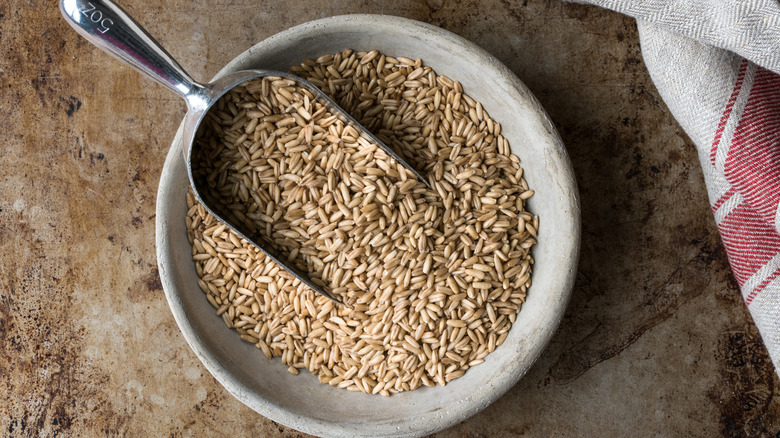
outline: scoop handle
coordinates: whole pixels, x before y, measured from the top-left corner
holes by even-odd
[[[66,20],[75,30],[94,45],[155,80],[185,98],[190,106],[201,100],[196,98],[203,95],[207,87],[194,81],[166,50],[120,7],[109,0],[59,0],[60,9]]]

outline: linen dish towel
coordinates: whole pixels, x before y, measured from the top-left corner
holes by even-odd
[[[776,371],[780,368],[780,0],[578,0],[632,16],[637,20],[643,57],[653,82],[673,115],[697,147],[712,210],[734,274],[744,299],[766,346]]]

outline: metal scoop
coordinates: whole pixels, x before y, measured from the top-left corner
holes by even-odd
[[[398,155],[364,128],[353,118],[313,85],[301,78],[285,73],[266,70],[247,70],[228,74],[211,83],[203,84],[194,81],[183,69],[150,35],[121,8],[109,0],[60,0],[60,8],[67,21],[76,31],[93,44],[169,88],[185,99],[188,110],[185,116],[182,143],[190,184],[197,198],[211,214],[261,251],[313,290],[339,304],[343,304],[338,297],[325,288],[314,283],[310,278],[270,248],[262,246],[250,230],[239,221],[233,222],[226,220],[219,207],[209,203],[201,194],[206,192],[193,177],[197,163],[193,163],[191,151],[200,125],[211,106],[222,96],[238,85],[252,79],[267,76],[282,76],[296,81],[298,86],[311,92],[317,101],[325,105],[330,112],[340,118],[345,125],[351,125],[369,141],[376,144],[410,171],[422,182],[431,187],[426,180]]]

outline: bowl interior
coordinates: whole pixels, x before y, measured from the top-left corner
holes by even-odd
[[[529,209],[540,217],[538,244],[531,250],[535,260],[533,282],[525,304],[504,343],[482,363],[445,387],[423,388],[385,398],[350,392],[324,385],[306,371],[294,377],[278,359],[267,360],[257,348],[243,341],[219,319],[198,287],[185,227],[187,175],[181,152],[181,128],[177,134],[164,167],[158,195],[157,222],[158,263],[165,292],[175,318],[189,344],[210,372],[237,398],[261,414],[273,420],[308,433],[335,436],[351,435],[396,436],[425,434],[448,427],[483,409],[514,385],[538,357],[560,321],[573,284],[579,248],[580,218],[577,192],[569,159],[555,129],[531,93],[511,72],[486,52],[452,33],[415,21],[385,16],[352,15],[324,19],[297,26],[257,44],[228,64],[217,76],[236,70],[259,68],[286,71],[304,59],[344,50],[378,50],[386,55],[420,58],[438,73],[462,82],[464,92],[481,102],[492,118],[502,124],[502,132],[509,141],[512,151],[520,157],[529,186],[537,192],[529,203]]]

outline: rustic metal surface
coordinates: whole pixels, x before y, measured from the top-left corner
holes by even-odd
[[[503,398],[476,416],[437,436],[632,436],[636,434],[671,436],[774,436],[780,429],[780,385],[733,279],[708,206],[703,180],[694,148],[662,103],[643,65],[633,20],[593,7],[549,1],[404,1],[296,2],[238,0],[233,2],[127,0],[123,4],[196,78],[207,79],[234,56],[265,37],[307,20],[343,13],[389,13],[433,23],[476,42],[508,65],[536,94],[555,122],[572,157],[582,197],[583,247],[577,284],[561,329],[532,371]],[[157,184],[164,157],[185,109],[179,98],[93,48],[65,24],[50,1],[0,3],[0,131],[4,140],[0,188],[0,436],[215,436],[300,436],[260,416],[237,402],[206,372],[180,335],[161,291],[154,250],[154,209]]]

